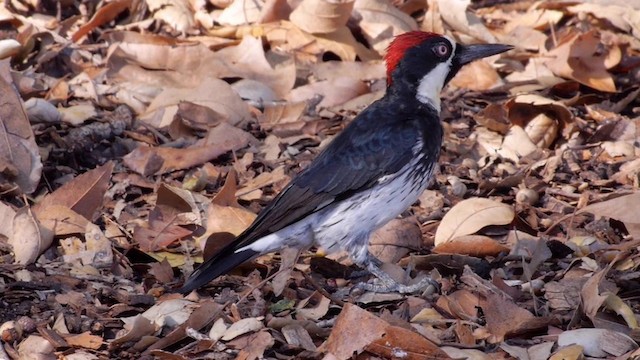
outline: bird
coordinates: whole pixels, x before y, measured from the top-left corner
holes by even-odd
[[[378,278],[382,285],[377,287],[379,292],[413,293],[417,290],[415,285],[400,284],[380,268],[381,262],[368,251],[370,234],[409,208],[429,185],[435,171],[443,138],[443,129],[440,118],[441,103],[440,94],[443,88],[464,65],[476,60],[508,51],[512,46],[500,44],[481,44],[463,45],[444,35],[430,32],[410,31],[397,36],[390,42],[385,55],[387,84],[384,95],[363,110],[328,144],[308,166],[297,174],[272,201],[265,206],[250,226],[233,241],[197,268],[178,291],[185,294],[199,288],[243,263],[264,254],[278,251],[287,246],[302,249],[316,245],[329,253],[345,249],[354,263]]]

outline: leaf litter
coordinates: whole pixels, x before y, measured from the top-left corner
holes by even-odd
[[[389,358],[576,359],[581,357],[630,359],[638,356],[637,292],[640,237],[640,167],[638,139],[638,70],[640,63],[640,7],[624,2],[391,2],[371,0],[329,2],[322,0],[248,2],[243,0],[202,2],[124,1],[105,2],[12,1],[0,9],[0,97],[0,224],[0,358],[125,359]],[[264,255],[186,297],[172,292],[195,266],[243,231],[261,210],[362,108],[381,95],[386,83],[381,56],[394,35],[414,29],[442,32],[463,43],[502,42],[517,46],[513,52],[467,65],[445,89],[442,113],[445,135],[437,179],[410,209],[372,236],[372,251],[398,281],[416,281],[427,275],[439,282],[440,292],[411,295],[359,293],[353,286],[366,279],[343,253],[323,257],[323,250]]]

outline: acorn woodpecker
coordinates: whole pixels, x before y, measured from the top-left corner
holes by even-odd
[[[187,293],[228,272],[238,265],[255,257],[287,247],[305,248],[314,245],[320,246],[328,252],[346,250],[354,262],[379,278],[383,286],[376,289],[383,291],[408,293],[416,291],[418,287],[399,284],[379,268],[380,262],[368,252],[369,237],[374,231],[399,215],[415,202],[429,184],[437,162],[443,137],[443,130],[440,120],[440,92],[464,64],[509,50],[512,46],[497,44],[460,45],[448,37],[433,33],[414,31],[397,36],[389,45],[386,56],[387,86],[385,95],[365,109],[325,148],[309,166],[298,174],[259,214],[253,223],[231,243],[196,269],[179,291]]]

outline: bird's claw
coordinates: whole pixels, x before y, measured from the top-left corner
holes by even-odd
[[[434,280],[428,277],[425,277],[416,284],[408,285],[401,284],[395,281],[379,281],[379,283],[360,283],[356,285],[356,288],[364,291],[368,291],[378,293],[390,293],[395,292],[403,294],[423,293],[421,294],[439,292],[439,284]]]

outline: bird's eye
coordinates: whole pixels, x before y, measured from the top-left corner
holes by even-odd
[[[437,56],[442,57],[447,56],[449,52],[449,49],[445,44],[441,43],[439,44],[437,44],[433,49],[434,52]]]

